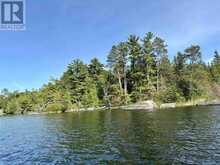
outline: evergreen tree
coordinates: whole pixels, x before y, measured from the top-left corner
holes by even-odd
[[[71,109],[93,107],[106,105],[110,107],[129,103],[130,101],[134,103],[143,100],[153,99],[161,103],[169,103],[187,100],[193,100],[197,98],[215,99],[220,97],[220,55],[216,50],[211,64],[207,64],[202,61],[202,54],[199,45],[193,45],[188,48],[182,53],[178,52],[173,61],[168,58],[168,52],[166,43],[164,40],[150,32],[144,36],[142,40],[137,36],[131,35],[126,42],[121,42],[113,46],[107,58],[107,68],[96,58],[92,59],[88,65],[77,59],[73,61],[69,64],[67,69],[63,74],[60,79],[53,79],[38,90],[18,92],[18,91],[11,92],[4,88],[0,94],[0,109],[3,109],[5,113],[11,114],[18,113],[25,113],[31,111],[35,111],[39,112],[46,111],[64,111],[67,109]]]
[[[188,68],[189,67],[188,71],[190,72],[189,74],[190,78],[189,76],[190,86],[190,98],[193,98],[196,91],[197,90],[195,86],[194,76],[195,70],[198,65],[202,63],[200,47],[197,45],[192,45],[192,46],[186,49],[185,50],[185,56],[186,58],[189,62]]]
[[[108,71],[106,71],[103,64],[96,58],[92,59],[89,65],[88,71],[89,69],[89,74],[91,78],[94,82],[96,86],[96,90],[99,100],[99,101],[101,104],[106,103],[106,100],[104,99],[108,98],[108,91],[107,82]]]
[[[166,46],[165,41],[158,37],[156,37],[153,42],[154,51],[156,58],[156,62],[157,72],[156,70],[157,78],[157,85],[156,87],[157,93],[160,89],[160,85],[162,73],[162,71],[165,77],[166,68],[165,70],[165,68],[169,65],[169,61],[167,53],[168,53],[167,48],[167,44]]]
[[[80,107],[83,106],[85,102],[85,98],[90,98],[89,102],[86,102],[86,106],[89,105],[93,105],[97,104],[97,93],[93,91],[97,91],[94,89],[95,87],[93,82],[89,76],[88,67],[81,61],[77,59],[78,60],[75,60],[69,65],[67,70],[64,74],[61,80],[64,81],[65,85],[67,89],[70,93],[71,98],[73,105],[74,103],[78,106],[76,107]],[[94,97],[91,97],[91,93],[95,94],[94,95]]]
[[[136,35],[131,35],[130,37],[129,35],[128,41],[127,41],[129,53],[130,65],[130,78],[131,90],[130,88],[131,95],[134,101],[137,101],[141,99],[142,95],[142,88],[143,84],[142,84],[144,76],[142,65],[142,46],[141,46],[139,37],[135,36]]]
[[[211,65],[211,71],[213,79],[213,80],[219,84],[220,84],[220,56],[218,52],[219,51],[215,51],[214,53],[214,57],[212,62]]]
[[[127,80],[128,56],[128,48],[127,43],[123,42],[122,42],[117,45],[118,46],[113,46],[111,51],[108,57],[108,64],[118,79],[120,89],[121,93],[121,96],[124,96],[124,100],[126,104],[127,102],[127,85],[128,81]],[[122,81],[123,79],[123,83]]]
[[[141,68],[142,66],[143,70],[143,71],[145,78],[141,81],[145,84],[143,85],[142,85],[145,92],[144,92],[145,94],[144,99],[149,99],[153,97],[154,92],[156,88],[156,74],[157,70],[156,65],[156,57],[154,53],[153,40],[154,36],[153,33],[149,32],[150,33],[147,33],[143,39],[142,52],[143,52]]]

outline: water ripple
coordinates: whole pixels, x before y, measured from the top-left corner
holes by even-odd
[[[41,164],[39,165],[49,164],[53,165],[78,164],[124,164],[175,165],[183,164],[194,165],[220,165],[220,107],[209,107],[201,108],[198,112],[198,107],[194,108],[185,108],[174,110],[164,110],[151,113],[144,111],[123,111],[119,110],[102,112],[104,111],[91,112],[60,114],[56,114],[45,116],[24,116],[4,117],[0,118],[0,164],[8,165]]]

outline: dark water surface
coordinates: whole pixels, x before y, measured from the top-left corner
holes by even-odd
[[[72,113],[32,116],[22,116],[0,117],[0,164],[7,165],[19,164],[23,165],[28,164],[61,164],[123,164],[127,165],[132,164],[161,165],[165,164],[169,165],[186,164],[209,165],[220,164],[220,107],[204,107],[186,108],[174,110],[163,110],[155,112],[137,111],[122,111],[120,110]]]

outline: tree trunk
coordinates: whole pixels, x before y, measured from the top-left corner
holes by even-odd
[[[122,82],[121,77],[119,71],[118,73],[118,78],[120,90],[121,94],[123,93]]]
[[[147,85],[149,86],[150,81],[149,70],[149,65],[147,63],[147,74],[146,72],[147,76]]]
[[[127,78],[125,76],[124,81],[124,94],[127,95]]]
[[[159,71],[158,67],[160,66],[157,66],[157,92],[159,92],[159,81],[160,79]]]
[[[124,81],[124,90],[125,100],[125,104],[127,104],[127,79],[126,74],[125,72]]]

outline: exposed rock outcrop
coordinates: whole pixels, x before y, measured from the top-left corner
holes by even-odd
[[[127,110],[147,110],[152,111],[157,109],[158,107],[154,101],[150,100],[148,101],[144,101],[133,104],[128,105],[124,106],[121,106],[120,109]]]
[[[3,110],[1,108],[0,110],[0,116],[3,116],[4,114]]]
[[[176,108],[176,103],[164,103],[166,104],[161,104],[160,107],[160,109],[175,108]]]
[[[198,105],[204,106],[209,105],[220,105],[220,100],[213,100],[209,101],[201,101],[195,104]]]

